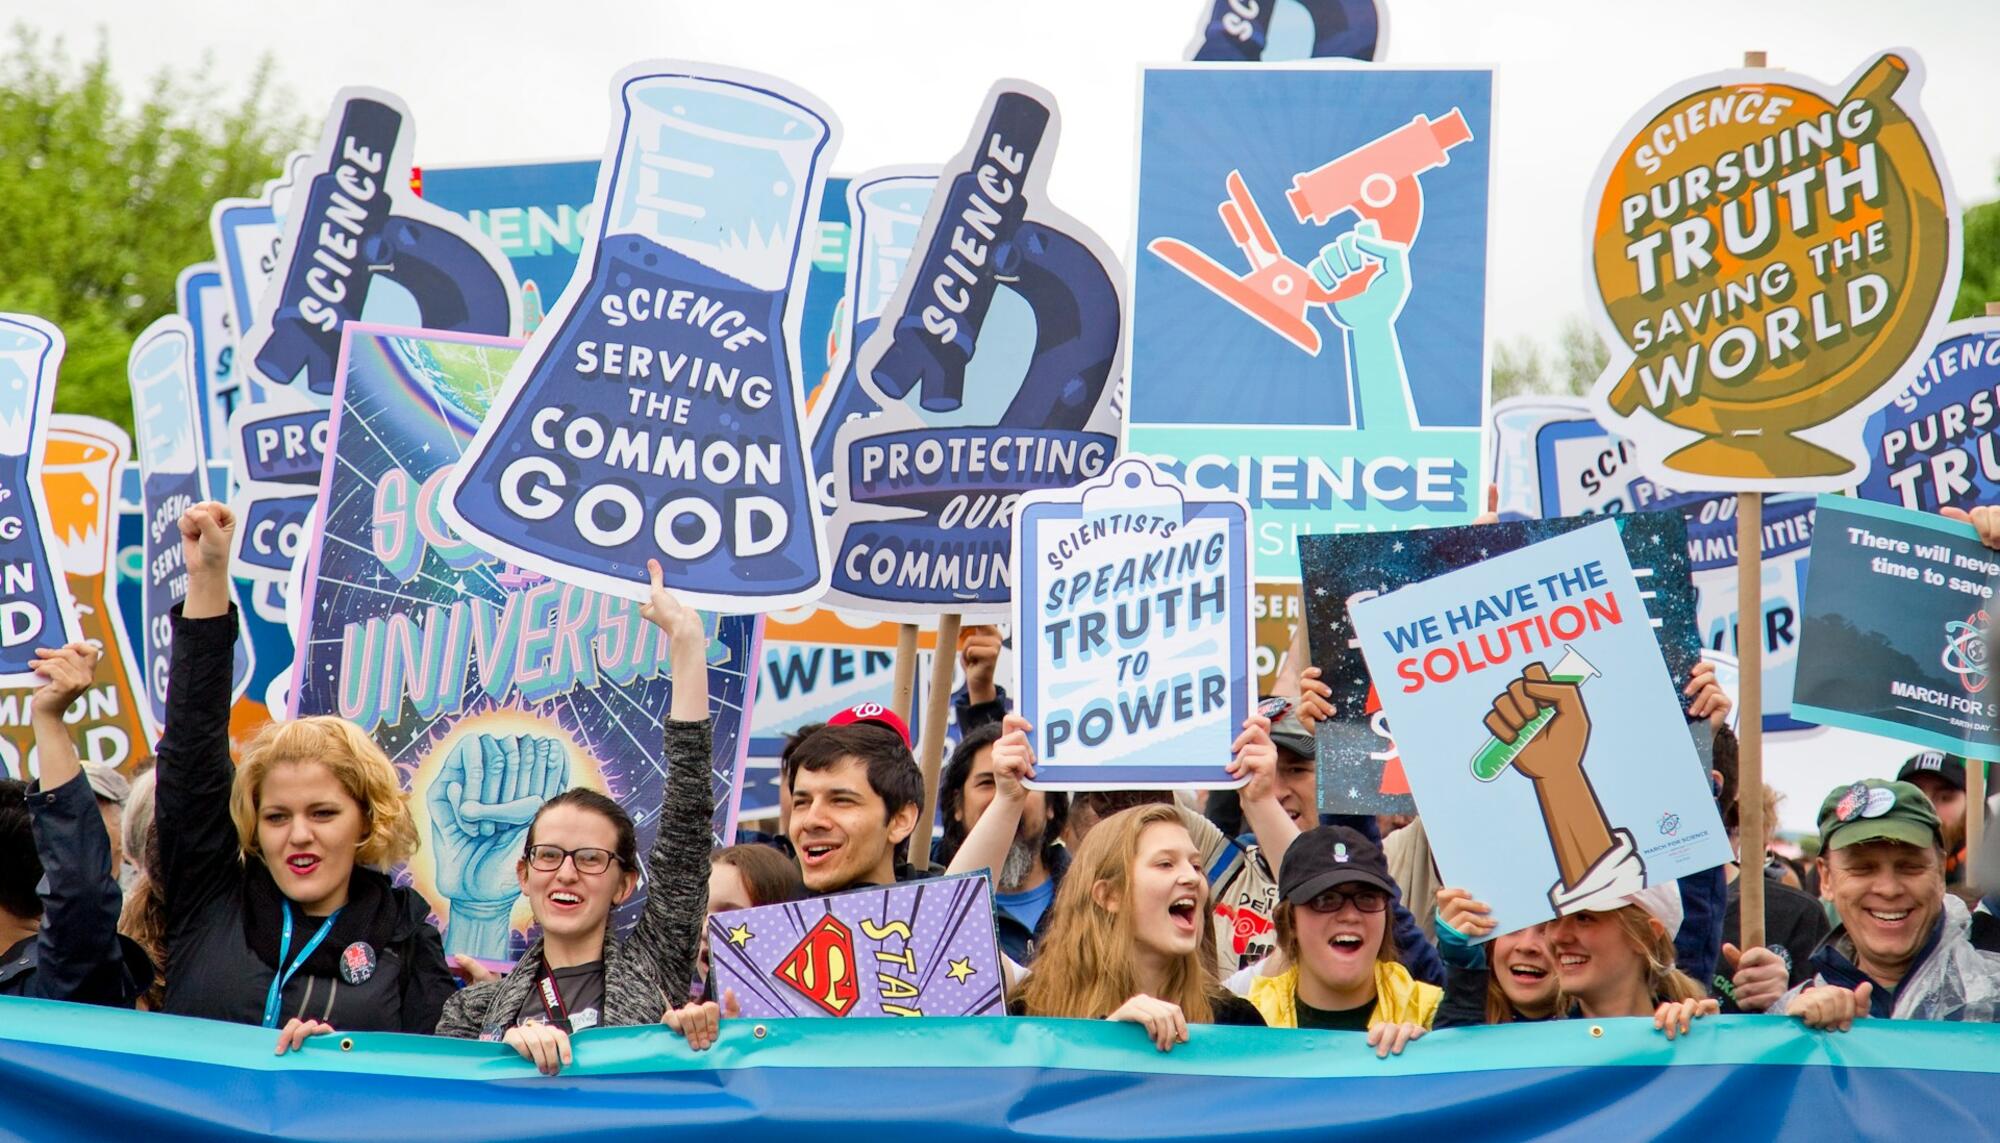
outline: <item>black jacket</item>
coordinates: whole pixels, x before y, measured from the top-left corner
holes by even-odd
[[[156,828],[168,922],[166,1012],[255,1025],[261,1023],[268,990],[278,971],[279,937],[286,909],[292,911],[294,957],[320,926],[286,900],[261,860],[245,860],[228,808],[233,775],[228,736],[231,667],[238,626],[233,606],[229,616],[190,620],[175,611],[165,730],[157,749]],[[397,887],[382,872],[356,867],[348,900],[328,937],[282,990],[277,1023],[296,1017],[320,1019],[344,1031],[431,1032],[454,987],[426,901],[409,887]]]
[[[70,1001],[129,1008],[151,984],[154,968],[142,950],[116,932],[123,898],[111,869],[111,850],[93,792],[81,773],[55,789],[32,792],[27,796],[37,853],[43,869],[43,921],[39,934],[0,951],[0,995]]]

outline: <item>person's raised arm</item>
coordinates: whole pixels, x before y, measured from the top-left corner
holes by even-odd
[[[229,812],[230,787],[234,777],[228,734],[232,668],[237,626],[229,596],[229,552],[237,520],[225,505],[211,501],[194,504],[181,518],[182,551],[189,578],[186,599],[174,614],[165,724],[156,751],[156,832],[161,854],[160,877],[170,920],[188,917],[195,900],[220,889],[237,869],[240,845]]]
[[[646,859],[647,900],[632,936],[640,955],[627,959],[667,1001],[668,1009],[685,1005],[697,962],[701,930],[706,918],[711,819],[714,806],[710,774],[713,739],[707,678],[707,635],[700,614],[682,603],[663,587],[661,566],[650,560],[651,594],[641,614],[668,635],[673,688],[670,715],[662,724],[668,766],[658,833]]]
[[[1279,877],[1283,857],[1301,831],[1278,801],[1276,779],[1277,750],[1270,737],[1270,720],[1260,715],[1254,715],[1245,721],[1244,728],[1232,745],[1233,758],[1227,769],[1233,777],[1249,779],[1238,793],[1244,820],[1254,834],[1260,851],[1269,865],[1273,878]]]
[[[1033,750],[1029,737],[1033,727],[1021,716],[1012,713],[1004,716],[1002,736],[994,743],[991,754],[995,788],[993,799],[967,834],[948,867],[948,875],[984,870],[998,892],[998,875],[1014,839],[1026,802],[1027,790],[1023,783],[1034,777]]]
[[[82,775],[80,760],[64,716],[69,707],[86,692],[93,679],[100,652],[92,644],[77,642],[58,648],[37,648],[33,671],[44,680],[34,693],[30,704],[41,791],[53,791]]]
[[[58,649],[38,649],[33,669],[44,681],[31,698],[31,716],[40,771],[40,791],[29,799],[37,854],[44,870],[42,926],[37,936],[39,966],[32,980],[33,994],[50,999],[129,1005],[131,994],[115,986],[106,970],[123,961],[117,928],[122,900],[112,863],[111,846],[93,792],[84,777],[63,714],[90,685],[99,652],[87,643],[74,643]]]

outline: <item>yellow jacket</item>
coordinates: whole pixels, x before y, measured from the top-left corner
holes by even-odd
[[[1376,1003],[1368,1025],[1409,1023],[1431,1028],[1443,991],[1436,986],[1414,980],[1406,968],[1397,961],[1378,961],[1375,967]],[[1276,1028],[1298,1028],[1297,998],[1298,966],[1294,965],[1281,975],[1273,977],[1259,976],[1253,981],[1248,998],[1263,1016],[1268,1026]]]

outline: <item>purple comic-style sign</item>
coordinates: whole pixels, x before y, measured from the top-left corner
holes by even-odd
[[[989,880],[983,872],[852,891],[806,901],[717,913],[709,919],[709,947],[718,989],[735,991],[746,1017],[883,1017],[1004,1015],[1004,986],[997,947]]]

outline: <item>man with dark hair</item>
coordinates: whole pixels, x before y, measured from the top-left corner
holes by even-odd
[[[1068,798],[1060,792],[1028,791],[1022,800],[1021,816],[1006,857],[995,874],[994,902],[1000,950],[1019,964],[1028,964],[1050,913],[1049,909],[1070,857],[1059,841],[1068,815]],[[993,747],[1000,735],[1000,723],[985,723],[964,734],[941,779],[940,802],[945,832],[934,851],[934,864],[950,864],[972,828],[1000,794],[993,762]]]
[[[826,726],[803,738],[782,762],[781,781],[789,793],[791,811],[786,830],[799,860],[804,881],[813,894],[822,895],[867,885],[885,885],[913,878],[913,870],[897,862],[898,849],[916,829],[924,785],[901,720],[877,704],[864,704],[834,716]]]

